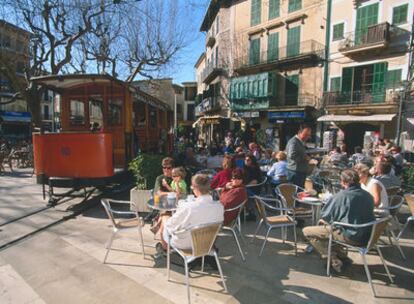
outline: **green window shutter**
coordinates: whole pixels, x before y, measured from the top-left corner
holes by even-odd
[[[251,26],[253,26],[259,24],[261,21],[261,0],[252,0],[251,3]]]
[[[285,93],[286,105],[297,105],[298,100],[299,86],[299,75],[290,75],[285,78]]]
[[[268,61],[273,61],[278,59],[279,55],[279,33],[273,33],[268,36],[268,40],[267,57]]]
[[[287,43],[287,57],[299,55],[300,51],[300,25],[296,27],[291,28],[288,30]]]
[[[374,4],[370,5],[357,9],[356,25],[355,34],[355,44],[357,45],[365,43],[368,39],[367,34],[369,26],[374,25],[378,23],[378,13],[379,3]]]
[[[269,0],[269,16],[268,18],[269,20],[280,16],[280,0]]]
[[[354,69],[353,67],[349,67],[347,68],[343,68],[342,73],[342,79],[341,92],[345,95],[344,98],[350,101],[351,99],[351,94],[353,87],[353,79]]]
[[[335,24],[333,27],[333,41],[343,39],[344,37],[344,23],[339,23],[341,24]]]
[[[289,0],[288,9],[288,13],[293,12],[297,10],[301,9],[302,5],[302,0]]]
[[[405,5],[398,6],[393,8],[393,11],[392,24],[396,25],[405,23],[407,22],[408,8],[408,4],[403,4]]]
[[[391,70],[387,71],[386,80],[386,88],[395,88],[399,86],[400,86],[402,77],[402,69],[399,69],[395,70]]]
[[[372,99],[374,103],[380,103],[385,101],[385,78],[386,78],[388,62],[380,62],[382,63],[378,63],[374,64],[373,76],[372,91],[373,97]]]
[[[258,38],[250,41],[250,46],[249,61],[250,65],[254,65],[259,63],[260,61],[260,38]]]
[[[333,92],[340,92],[341,82],[341,77],[333,77],[332,79],[331,77],[330,87],[330,91]]]

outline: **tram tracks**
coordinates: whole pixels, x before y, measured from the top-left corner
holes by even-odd
[[[119,194],[126,191],[130,187],[129,183],[128,185],[109,188],[103,191],[100,191],[96,188],[91,188],[87,190],[83,198],[79,201],[79,197],[71,197],[62,199],[54,206],[48,206],[34,210],[26,214],[13,218],[2,223],[0,223],[0,252],[37,234],[66,221],[75,218],[85,211],[98,205],[101,198]]]

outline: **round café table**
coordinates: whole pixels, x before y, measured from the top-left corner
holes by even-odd
[[[312,225],[316,225],[320,217],[320,212],[323,205],[323,203],[322,199],[314,197],[309,196],[300,198],[297,194],[294,198],[297,202],[307,205],[311,206],[312,210]]]
[[[167,195],[164,195],[159,197],[159,203],[156,204],[154,201],[154,197],[147,201],[147,206],[152,209],[162,211],[160,212],[165,212],[170,211],[168,212],[173,212],[177,209],[178,205],[177,198],[172,199],[168,199]]]

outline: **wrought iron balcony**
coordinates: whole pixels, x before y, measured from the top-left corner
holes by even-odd
[[[271,71],[275,69],[293,69],[309,65],[314,65],[324,59],[325,51],[325,46],[322,44],[314,40],[306,40],[308,41],[303,41],[297,44],[292,44],[272,50],[268,50],[255,54],[253,53],[247,54],[235,59],[234,64],[235,70],[240,73],[247,72],[251,72],[252,70]]]
[[[326,106],[354,105],[383,104],[398,104],[400,91],[394,89],[384,90],[386,89],[373,92],[375,91],[363,91],[341,92],[325,92],[323,96],[323,104]]]
[[[220,64],[210,64],[205,67],[201,74],[202,81],[207,84],[213,80],[214,80],[215,77],[222,74],[224,70],[224,67]]]
[[[390,40],[390,25],[387,21],[379,24],[370,26],[367,28],[359,31],[355,31],[348,34],[344,40],[340,42],[339,47],[339,51],[345,54],[350,54],[354,53],[368,50],[386,48]]]

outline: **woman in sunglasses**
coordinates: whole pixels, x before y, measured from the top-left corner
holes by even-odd
[[[174,166],[174,161],[171,157],[167,157],[162,160],[162,166],[163,174],[159,175],[156,179],[154,187],[154,194],[161,195],[165,195],[169,192],[168,188],[163,185],[165,184],[170,185],[173,180],[172,177],[172,170]]]
[[[244,183],[244,178],[242,169],[237,168],[232,171],[232,177],[231,181],[226,184],[221,193],[220,197],[220,201],[223,205],[225,209],[230,209],[237,206],[243,202],[247,199],[247,192]],[[224,225],[231,223],[237,216],[239,210],[233,210],[235,211],[225,213]]]

